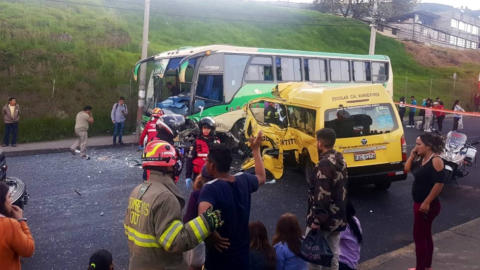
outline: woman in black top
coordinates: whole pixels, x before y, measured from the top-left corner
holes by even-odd
[[[416,146],[412,151],[410,156],[405,165],[405,171],[411,171],[414,176],[414,182],[412,188],[412,195],[414,202],[414,221],[413,236],[415,244],[416,256],[416,267],[408,270],[418,270],[431,269],[433,250],[434,250],[431,230],[433,221],[440,212],[441,206],[438,197],[442,190],[444,185],[444,165],[443,160],[438,156],[442,152],[445,146],[444,140],[439,136],[431,134],[423,134],[418,137],[416,141]]]

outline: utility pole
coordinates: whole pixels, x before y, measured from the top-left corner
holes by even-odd
[[[374,0],[374,4],[373,17],[371,25],[370,24],[371,29],[371,33],[369,51],[369,55],[374,55],[375,53],[376,32],[377,25],[376,24],[378,6],[377,1],[379,0]]]
[[[137,137],[140,136],[140,129],[142,122],[142,117],[144,112],[145,98],[146,94],[145,90],[146,82],[146,70],[147,66],[146,63],[143,63],[140,68],[139,90],[138,97],[137,123],[136,132]],[[143,59],[147,58],[148,48],[149,19],[150,11],[150,0],[145,0],[144,13],[143,36],[141,58]]]

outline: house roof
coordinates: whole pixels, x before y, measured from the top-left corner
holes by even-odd
[[[388,19],[389,23],[390,22],[404,21],[415,17],[415,15],[419,15],[429,17],[433,19],[440,18],[441,16],[437,14],[426,11],[420,10],[421,11],[417,11],[408,13],[401,15],[395,16]]]

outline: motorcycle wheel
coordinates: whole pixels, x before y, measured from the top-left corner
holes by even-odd
[[[24,182],[17,178],[13,177],[7,177],[5,181],[6,181],[6,183],[9,187],[12,198],[13,204],[14,205],[18,206],[23,209],[26,204],[27,204],[28,198],[28,194],[26,189],[26,185]]]

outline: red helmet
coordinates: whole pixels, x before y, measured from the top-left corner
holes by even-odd
[[[165,141],[161,141],[157,140],[158,141],[152,141],[146,145],[142,158],[143,160],[143,168],[148,167],[174,167],[176,163],[176,152],[174,147]]]
[[[152,117],[157,118],[161,117],[164,113],[162,109],[158,108],[154,108],[151,115]]]

